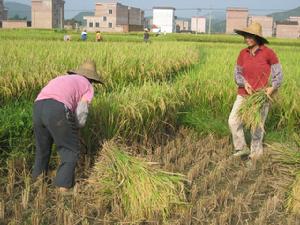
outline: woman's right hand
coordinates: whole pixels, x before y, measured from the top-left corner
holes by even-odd
[[[245,84],[245,88],[246,92],[250,95],[252,95],[254,91],[250,84],[247,82]]]

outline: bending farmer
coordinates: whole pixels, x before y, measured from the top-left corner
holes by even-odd
[[[235,30],[236,33],[243,36],[248,47],[242,50],[237,60],[237,63],[235,67],[235,80],[238,87],[238,94],[229,117],[229,126],[232,134],[234,147],[236,151],[234,155],[238,157],[248,155],[250,154],[250,158],[259,158],[263,153],[263,149],[264,125],[269,109],[269,103],[266,103],[263,107],[261,112],[263,120],[261,126],[255,128],[251,133],[252,138],[251,143],[251,149],[247,148],[246,142],[245,140],[242,122],[238,115],[238,112],[243,102],[245,97],[252,94],[256,91],[264,89],[267,95],[271,96],[281,85],[283,76],[282,68],[276,55],[273,50],[265,46],[268,42],[262,35],[262,26],[258,23],[252,23],[249,27],[242,30]],[[270,75],[272,79],[270,87],[269,84]]]
[[[74,186],[75,176],[75,169],[79,156],[80,148],[79,135],[78,137],[79,128],[84,126],[88,113],[88,107],[92,100],[94,94],[93,83],[103,83],[96,71],[96,64],[92,61],[88,60],[75,71],[69,71],[67,75],[60,76],[50,81],[42,90],[35,101],[33,109],[33,117],[34,131],[36,143],[36,150],[33,174],[34,179],[43,173],[47,175],[52,145],[56,144],[61,163],[58,168],[56,176],[54,180],[54,184],[59,187],[62,192]]]

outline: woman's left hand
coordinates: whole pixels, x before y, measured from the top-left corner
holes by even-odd
[[[275,90],[273,87],[267,87],[265,90],[266,94],[270,97],[271,97]]]

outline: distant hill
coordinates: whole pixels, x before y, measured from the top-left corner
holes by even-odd
[[[73,20],[77,21],[82,25],[86,25],[85,23],[87,22],[82,18],[85,16],[93,16],[94,14],[94,12],[81,12],[79,13],[71,19],[73,19]]]
[[[270,14],[268,15],[273,17],[275,21],[283,21],[287,19],[288,17],[293,16],[300,16],[300,7],[297,7],[297,8],[282,12],[279,12]]]
[[[25,19],[29,21],[31,20],[31,6],[24,4],[18,3],[16,2],[4,1],[4,5],[8,10],[8,18],[11,19]]]

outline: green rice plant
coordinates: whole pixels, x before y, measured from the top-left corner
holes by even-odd
[[[156,44],[149,46],[138,43],[103,43],[100,45],[96,43],[68,43],[53,41],[32,41],[28,40],[20,42],[12,40],[4,40],[0,45],[0,52],[6,52],[0,55],[1,64],[0,69],[0,103],[21,98],[29,99],[33,99],[41,89],[50,80],[56,76],[65,74],[67,70],[77,68],[86,58],[90,58],[96,61],[98,71],[104,78],[108,92],[109,91],[117,90],[128,85],[141,85],[146,82],[160,82],[173,79],[177,72],[190,66],[198,61],[198,49],[192,49],[190,44],[181,45],[176,48],[172,48],[170,43]]]
[[[151,164],[142,159],[134,157],[125,152],[128,149],[117,145],[111,141],[104,144],[101,154],[94,167],[91,182],[97,185],[100,195],[104,202],[111,206],[113,214],[117,213],[119,218],[121,217],[129,221],[146,221],[151,220],[167,222],[171,214],[180,209],[184,210],[186,203],[184,191],[184,186],[185,176],[178,174],[166,172],[159,169],[155,169]]]
[[[251,95],[246,97],[240,108],[238,112],[238,114],[240,118],[243,122],[246,128],[253,130],[254,130],[258,127],[263,127],[263,123],[262,112],[263,108],[268,101],[272,99],[271,98],[267,96],[264,90],[260,90],[262,91],[258,91]]]

